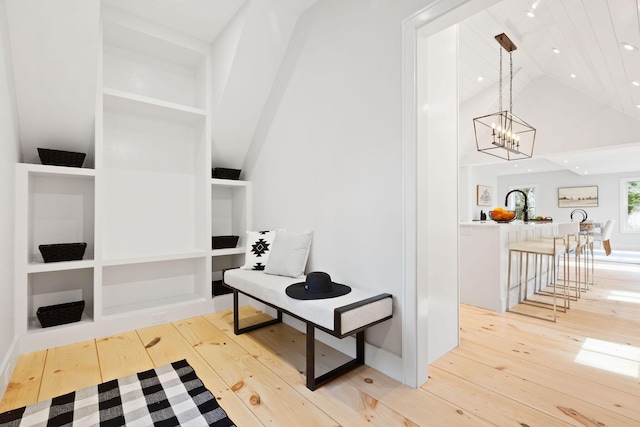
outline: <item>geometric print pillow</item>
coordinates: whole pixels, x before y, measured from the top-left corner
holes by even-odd
[[[251,231],[247,232],[247,240],[245,258],[245,264],[240,268],[250,270],[258,270],[262,271],[266,266],[276,234],[275,230],[271,231]]]

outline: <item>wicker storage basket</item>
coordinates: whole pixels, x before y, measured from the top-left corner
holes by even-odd
[[[215,249],[231,248],[235,248],[240,237],[235,235],[228,236],[212,236],[212,248]]]
[[[45,263],[52,262],[82,260],[88,243],[82,243],[71,243],[55,244],[39,245],[39,249],[43,257]]]
[[[214,178],[225,179],[238,180],[240,176],[241,170],[237,169],[223,168],[217,167],[212,169],[212,177]]]
[[[42,165],[51,165],[73,167],[82,167],[86,154],[84,153],[66,151],[41,148],[37,148]]]
[[[36,314],[43,328],[81,321],[80,320],[85,306],[85,302],[84,300],[78,301],[41,307],[39,307]]]
[[[215,296],[221,295],[228,294],[233,292],[231,288],[228,287],[223,285],[223,281],[221,280],[216,280],[212,281],[212,295]]]

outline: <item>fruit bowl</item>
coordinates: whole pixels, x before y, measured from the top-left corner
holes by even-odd
[[[498,208],[488,212],[489,217],[494,221],[500,223],[508,223],[513,221],[516,217],[516,212],[512,210],[509,210]]]

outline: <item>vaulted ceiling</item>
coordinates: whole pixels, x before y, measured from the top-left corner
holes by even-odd
[[[502,161],[496,163],[475,151],[470,118],[497,110],[497,91],[499,47],[493,36],[505,32],[519,48],[514,52],[514,111],[538,129],[535,158],[518,167],[520,171],[540,171],[566,168],[576,172],[575,166],[597,173],[608,173],[607,163],[616,164],[615,171],[630,168],[638,169],[635,162],[625,166],[624,160],[640,158],[640,86],[633,83],[640,81],[640,32],[637,0],[506,0],[460,23],[460,151],[462,164],[490,164],[499,173],[514,173],[514,164]],[[100,13],[100,7],[114,7],[177,30],[212,44],[214,67],[212,154],[220,163],[215,166],[240,167],[299,17],[318,0],[134,0],[5,0],[10,36],[24,161],[35,162],[37,146],[50,146],[77,151],[92,152]],[[636,48],[628,51],[625,42]],[[223,59],[222,52],[232,52]]]
[[[493,39],[497,34],[506,33],[518,47],[513,53],[514,94],[513,111],[538,129],[534,159],[516,163],[486,159],[499,174],[521,173],[565,169],[580,174],[594,174],[640,170],[637,160],[640,156],[640,39],[640,30],[637,0],[507,0],[466,19],[460,26],[460,96],[463,114],[467,105],[473,117],[497,111],[500,45]],[[461,154],[470,158],[469,163],[483,163],[482,155],[474,155],[475,145],[470,117],[461,117]],[[503,51],[503,108],[508,108],[508,54]]]

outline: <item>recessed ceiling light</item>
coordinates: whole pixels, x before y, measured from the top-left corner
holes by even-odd
[[[579,169],[580,167],[579,166],[575,166],[575,169]]]
[[[636,86],[640,86],[640,83],[637,81],[632,81],[632,85]]]
[[[570,73],[570,77],[575,79],[576,78],[576,74],[572,73],[571,75]]]
[[[629,43],[624,42],[622,44],[625,50],[632,51],[637,50],[637,48],[633,45]]]
[[[528,172],[531,172],[533,170],[530,168],[529,167]]]
[[[535,13],[532,11],[528,11],[527,14],[528,17],[533,18],[535,17]]]
[[[560,51],[559,49],[554,47],[553,49],[552,47],[552,51],[557,54],[561,53],[560,52]]]
[[[564,160],[563,163],[568,163],[568,160]]]
[[[518,166],[518,164],[514,164],[514,167],[517,168]]]
[[[588,175],[588,171],[584,171],[585,176],[587,173]]]
[[[637,105],[635,106],[640,109],[640,104],[639,104]]]
[[[478,82],[482,82],[483,80],[483,76],[478,76],[477,79]]]

